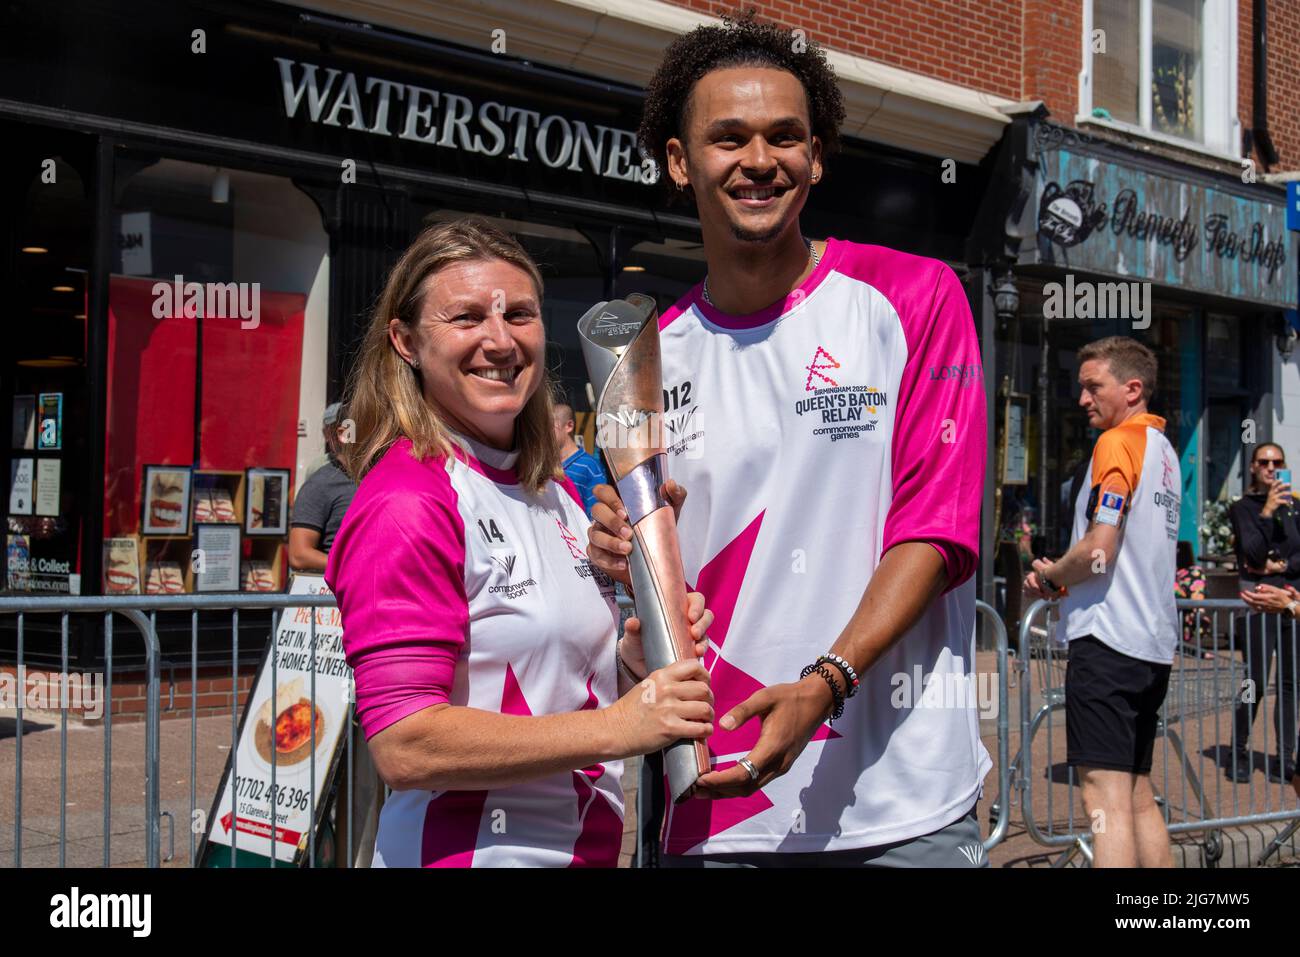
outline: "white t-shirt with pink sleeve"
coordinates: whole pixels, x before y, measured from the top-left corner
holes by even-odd
[[[952,824],[973,806],[992,761],[980,740],[974,681],[975,570],[985,465],[986,411],[979,343],[967,300],[956,275],[942,263],[884,248],[830,240],[815,272],[785,300],[751,317],[727,316],[703,301],[699,286],[660,317],[670,474],[689,490],[678,527],[688,583],[703,593],[715,617],[707,661],[719,716],[763,687],[797,680],[801,668],[829,650],[853,615],[884,552],[902,541],[929,541],[944,557],[951,586],[868,672],[833,729],[823,724],[788,772],[748,798],[690,801],[667,810],[666,850],[674,854],[848,850],[907,840]],[[717,727],[709,742],[715,767],[728,768],[752,749],[761,728],[756,718],[731,733]]]
[[[607,707],[617,696],[615,646],[618,618],[612,582],[588,561],[583,547],[588,520],[570,482],[550,482],[541,494],[525,492],[512,468],[516,457],[464,439],[470,454],[414,460],[403,438],[364,477],[332,547],[325,576],[342,610],[344,648],[355,675],[357,713],[367,739],[415,712],[442,703],[514,715],[541,715]],[[380,867],[616,866],[622,831],[621,761],[563,772],[497,790],[394,791],[382,807],[373,861]]]

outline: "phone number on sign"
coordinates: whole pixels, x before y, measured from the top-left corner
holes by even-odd
[[[242,776],[236,776],[234,790],[237,797],[243,798],[256,802],[264,800],[270,801],[273,794],[276,806],[299,810],[307,810],[309,803],[309,793],[306,789],[277,786],[273,788],[261,778]]]

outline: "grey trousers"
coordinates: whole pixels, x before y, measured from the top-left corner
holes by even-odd
[[[977,811],[978,801],[967,813],[954,822],[931,833],[897,843],[851,850],[790,853],[742,853],[707,855],[661,855],[660,866],[666,868],[769,867],[801,868],[846,867],[881,868],[987,868],[989,864],[983,846]]]

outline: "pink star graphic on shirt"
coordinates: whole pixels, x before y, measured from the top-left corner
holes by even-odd
[[[703,594],[715,617],[709,636],[711,645],[704,658],[715,700],[715,713],[719,718],[765,685],[724,659],[724,648],[742,585],[765,513],[761,512],[745,529],[701,569],[695,589]],[[717,800],[692,799],[670,810],[667,849],[669,853],[681,854],[712,836],[772,807],[772,803],[760,789],[748,797]],[[761,731],[761,721],[752,719],[735,730],[727,731],[718,724],[707,742],[714,770],[724,770],[749,752],[757,741]],[[842,737],[823,724],[812,736],[812,742]]]
[[[606,773],[603,764],[598,763],[583,769],[572,771],[576,799],[578,832],[575,841],[570,867],[614,867],[617,863],[622,825],[621,816],[595,784]],[[511,666],[507,663],[503,690],[501,712],[505,714],[531,716],[533,712],[527,702],[519,682]],[[594,710],[600,705],[593,689],[594,672],[586,681],[586,698],[579,710]]]
[[[583,867],[588,866],[613,867],[617,865],[622,829],[622,817],[595,786],[605,771],[604,765],[598,763],[573,773],[577,802],[577,812],[581,830],[576,842],[570,867]],[[595,678],[594,672],[587,681],[587,700],[579,710],[595,710],[599,703],[592,686]]]

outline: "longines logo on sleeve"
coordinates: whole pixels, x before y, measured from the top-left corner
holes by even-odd
[[[812,434],[834,441],[859,438],[863,433],[877,433],[882,409],[888,406],[889,399],[887,391],[870,386],[842,385],[827,374],[829,370],[841,368],[841,363],[822,347],[818,347],[810,363],[802,368],[807,372],[804,391],[811,394],[797,400],[794,405],[794,412],[801,417],[808,415],[819,427],[813,429]]]

